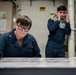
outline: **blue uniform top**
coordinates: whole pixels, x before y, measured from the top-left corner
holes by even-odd
[[[14,32],[15,29],[14,28],[11,32],[5,33],[0,36],[0,57],[41,57],[40,52],[40,50],[37,43],[35,38],[30,34],[28,34],[25,36],[21,47],[20,47],[18,43],[15,35]]]
[[[54,41],[60,43],[58,42],[63,43],[64,43],[65,37],[65,35],[69,35],[71,32],[71,30],[69,22],[63,22],[63,23],[57,20],[55,21],[51,19],[49,19],[48,22],[48,29],[50,34],[49,35],[49,40]]]

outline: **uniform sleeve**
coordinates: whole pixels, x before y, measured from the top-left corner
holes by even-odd
[[[50,31],[54,31],[56,28],[57,30],[57,28],[59,25],[60,21],[56,20],[55,23],[53,20],[49,19],[48,22],[47,27],[48,25],[48,30]]]
[[[0,59],[3,55],[3,54],[5,47],[6,43],[5,40],[4,35],[1,35],[0,38]]]
[[[65,30],[65,34],[69,35],[71,32],[70,23],[68,22],[66,22]]]
[[[41,57],[40,51],[39,47],[35,38],[33,40],[33,45],[34,55],[32,56],[37,57]]]

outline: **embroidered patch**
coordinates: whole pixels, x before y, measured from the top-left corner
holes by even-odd
[[[33,48],[33,45],[32,44],[28,44],[28,48]]]

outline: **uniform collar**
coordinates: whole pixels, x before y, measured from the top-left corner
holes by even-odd
[[[27,43],[28,43],[31,38],[28,33],[24,38],[23,45]]]
[[[12,44],[16,44],[17,46],[16,42],[17,44],[17,40],[15,35],[14,32],[16,29],[14,29],[9,33],[8,37],[11,43]]]
[[[14,29],[10,32],[9,36],[8,36],[12,44],[18,45],[16,44],[18,43],[15,35],[14,32],[16,29]],[[28,33],[24,38],[22,46],[23,45],[25,44],[28,43],[31,38]]]

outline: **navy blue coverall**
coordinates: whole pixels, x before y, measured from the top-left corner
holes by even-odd
[[[64,45],[65,35],[69,35],[71,32],[71,30],[69,22],[62,23],[63,25],[62,24],[60,28],[59,24],[60,26],[60,21],[56,20],[55,22],[53,19],[49,19],[48,22],[48,26],[47,24],[49,32],[48,40],[46,45],[45,54],[46,57],[64,57],[65,55]],[[65,28],[64,26],[65,24]]]
[[[35,38],[30,34],[27,34],[24,38],[22,46],[20,47],[15,36],[14,31],[15,29],[10,32],[6,33],[5,33],[0,36],[0,57],[41,57],[40,50],[37,43]]]

